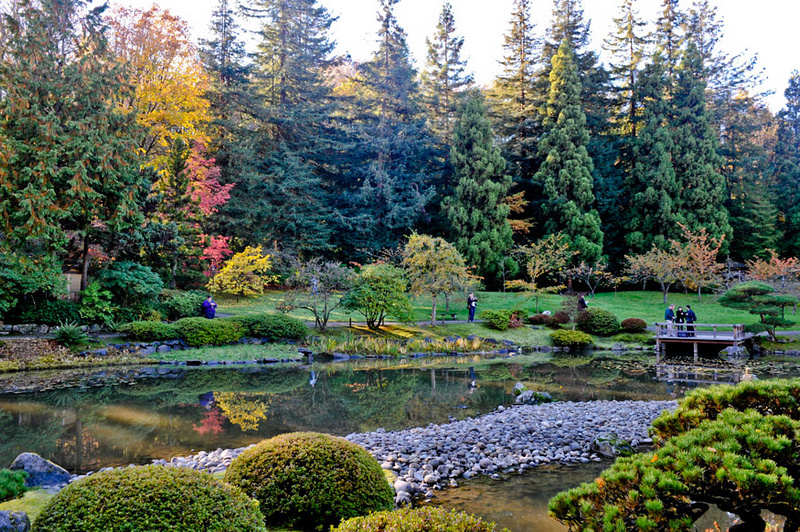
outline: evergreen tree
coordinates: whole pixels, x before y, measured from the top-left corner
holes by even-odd
[[[684,19],[684,15],[679,8],[679,0],[662,0],[662,10],[656,22],[656,29],[653,35],[656,51],[661,57],[665,66],[668,78],[672,79],[681,57],[681,53],[683,42],[683,38],[682,27]]]
[[[633,165],[626,181],[624,196],[629,198],[626,218],[627,228],[626,244],[636,252],[645,254],[653,245],[662,250],[669,249],[669,241],[679,237],[679,224],[686,223],[679,208],[680,191],[672,161],[673,143],[669,123],[671,111],[669,101],[666,97],[668,81],[665,67],[657,54],[652,63],[646,66],[642,74],[637,97],[643,104],[643,112],[635,139],[631,139],[631,154]]]
[[[397,246],[403,235],[421,219],[433,192],[427,179],[432,140],[428,133],[419,103],[418,87],[415,81],[416,73],[411,64],[404,30],[398,24],[393,10],[399,0],[379,0],[381,10],[377,16],[380,23],[378,48],[370,61],[362,67],[362,78],[365,88],[356,97],[353,129],[355,133],[351,159],[342,171],[349,177],[350,190],[343,196],[347,203],[341,209],[350,225],[338,235],[349,240],[344,245],[366,249],[378,249]]]
[[[680,208],[689,231],[696,232],[704,227],[711,238],[725,237],[725,243],[729,242],[732,233],[725,207],[726,193],[725,180],[720,172],[723,160],[717,152],[718,140],[706,112],[705,85],[702,79],[703,65],[702,60],[694,43],[690,42],[683,56],[677,75],[674,96],[673,142],[674,148],[672,159],[680,191]],[[727,250],[727,245],[723,243],[723,250]]]
[[[543,185],[546,197],[544,212],[546,216],[545,231],[549,234],[564,233],[571,241],[573,248],[580,252],[579,260],[589,263],[597,261],[601,257],[603,236],[597,211],[593,208],[594,200],[592,173],[594,166],[586,148],[590,137],[586,129],[586,120],[581,104],[581,87],[572,51],[568,41],[564,40],[558,52],[553,58],[550,77],[551,85],[545,121],[546,132],[540,147],[544,160],[535,177]]]
[[[739,259],[752,259],[756,257],[767,257],[767,249],[777,249],[782,238],[778,226],[778,212],[769,169],[769,150],[774,141],[775,120],[767,107],[746,93],[741,93],[729,102],[731,112],[726,120],[726,127],[721,132],[720,154],[726,159],[721,171],[726,180],[727,192],[726,207],[730,214],[730,222],[733,232],[729,252]]]
[[[426,39],[428,51],[426,65],[421,77],[421,91],[428,127],[434,139],[433,155],[437,167],[433,172],[440,180],[431,182],[436,192],[432,205],[431,216],[434,220],[433,225],[447,225],[436,211],[442,200],[452,194],[454,185],[453,170],[449,160],[449,154],[452,144],[453,127],[457,118],[459,104],[465,90],[473,84],[472,75],[465,72],[466,61],[461,58],[461,50],[465,38],[456,35],[456,27],[451,4],[448,2],[443,5],[434,36]]]
[[[422,92],[427,111],[429,127],[436,138],[449,149],[451,142],[454,124],[457,118],[460,96],[463,91],[472,85],[472,75],[465,72],[467,62],[461,58],[461,49],[464,43],[464,38],[456,35],[455,21],[450,3],[446,2],[443,6],[433,38],[426,38],[427,51],[427,60],[421,83]]]
[[[535,24],[531,21],[530,0],[515,0],[508,33],[505,35],[503,47],[502,73],[494,82],[489,92],[493,128],[497,136],[504,140],[502,147],[503,156],[511,165],[514,179],[519,183],[529,184],[538,166],[537,145],[541,136],[541,124],[537,108],[544,102],[534,100],[533,85],[541,42],[534,34]]]
[[[122,69],[110,52],[104,34],[103,7],[90,10],[79,0],[57,1],[46,0],[41,2],[21,1],[16,10],[3,16],[2,31],[6,38],[4,53],[0,61],[0,83],[4,88],[0,106],[0,137],[3,147],[0,163],[0,206],[2,210],[2,228],[9,244],[23,248],[35,240],[53,252],[64,245],[67,230],[75,230],[82,237],[83,285],[85,288],[89,262],[89,246],[102,230],[117,233],[137,228],[142,220],[138,202],[146,185],[140,175],[137,145],[139,132],[134,116],[119,110],[119,99],[127,88]]]
[[[451,157],[455,170],[456,184],[454,196],[446,199],[444,207],[450,226],[454,244],[470,266],[474,266],[478,274],[487,278],[496,274],[506,253],[512,245],[512,230],[507,218],[510,208],[503,202],[511,186],[511,177],[505,174],[506,164],[498,148],[493,145],[493,136],[483,97],[478,91],[473,91],[466,100],[455,128]]]
[[[326,186],[329,176],[327,157],[336,136],[330,117],[335,113],[331,89],[323,76],[333,45],[328,36],[332,20],[326,9],[312,0],[263,0],[247,12],[261,21],[260,40],[253,58],[252,91],[245,95],[258,98],[249,110],[253,117],[244,117],[244,123],[236,129],[238,148],[229,147],[223,162],[240,172],[238,176],[227,175],[236,185],[231,192],[231,200],[223,208],[225,230],[247,242],[278,243],[285,249],[306,253],[318,254],[330,250],[335,218]]]
[[[784,93],[787,101],[786,106],[777,115],[778,125],[775,148],[772,157],[771,166],[776,194],[776,203],[780,213],[781,227],[784,237],[781,242],[780,250],[784,255],[795,256],[800,255],[800,72],[794,70]]]
[[[607,37],[604,43],[604,48],[612,57],[610,64],[610,75],[615,83],[613,104],[615,109],[616,127],[619,135],[636,137],[636,126],[639,109],[639,104],[636,97],[636,89],[649,37],[645,32],[646,22],[640,19],[635,7],[635,0],[621,0],[619,16],[613,19],[615,31]]]

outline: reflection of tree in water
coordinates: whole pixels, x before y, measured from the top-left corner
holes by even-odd
[[[244,431],[251,430],[257,430],[260,422],[267,418],[268,404],[269,394],[263,394],[240,392],[215,392],[214,396],[216,403],[230,422],[237,425]]]
[[[218,408],[212,408],[204,412],[202,420],[199,426],[195,424],[193,426],[193,430],[202,436],[213,434],[219,434],[223,432],[224,417]]]

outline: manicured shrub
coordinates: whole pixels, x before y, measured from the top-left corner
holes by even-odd
[[[241,488],[260,503],[260,507],[269,525],[295,527],[323,531],[345,519],[393,508],[394,491],[387,481],[377,461],[363,448],[342,438],[316,433],[289,433],[264,441],[246,450],[232,462],[225,474],[226,481]]]
[[[283,315],[277,314],[260,314],[262,315],[244,316],[235,317],[230,319],[241,325],[245,336],[275,339],[303,339],[308,335],[309,331],[305,323],[298,319]]]
[[[172,468],[152,465],[104,471],[70,484],[51,499],[33,523],[32,532],[100,531],[107,532],[152,531],[192,532],[203,531],[228,532],[265,532],[266,530],[257,502],[249,498],[239,489],[219,481],[209,474],[184,468]]]
[[[647,324],[644,320],[637,318],[625,318],[620,324],[621,328],[626,332],[634,333],[643,331],[647,328]]]
[[[406,508],[394,511],[377,512],[365,517],[356,517],[343,522],[337,527],[332,529],[331,532],[382,532],[386,531],[399,532],[437,532],[441,531],[454,532],[495,532],[497,529],[494,523],[481,521],[483,520],[470,514],[454,511],[449,511],[440,507],[426,506],[419,508]]]
[[[88,335],[78,324],[73,322],[74,323],[61,323],[57,328],[54,339],[59,344],[68,347],[72,347],[84,344],[88,339]]]
[[[27,472],[19,470],[15,471],[3,468],[4,469],[0,469],[0,502],[20,497],[26,490],[25,480],[28,475]]]
[[[604,309],[598,308],[590,308],[583,312],[579,313],[576,322],[577,328],[584,332],[600,336],[610,336],[617,333],[620,327],[619,321],[614,314]]]
[[[173,321],[188,317],[197,317],[202,316],[202,303],[208,295],[203,292],[195,291],[166,290],[161,293],[162,301],[161,305],[165,312],[167,319]]]
[[[207,345],[226,345],[237,341],[243,337],[243,331],[241,325],[235,321],[223,319],[208,319],[207,318],[184,318],[174,323],[179,335],[188,345],[196,347]]]
[[[174,325],[153,321],[135,321],[123,325],[117,328],[117,331],[136,341],[160,341],[175,340],[180,337],[177,329]]]
[[[587,334],[580,331],[566,330],[561,330],[553,331],[550,335],[554,345],[558,347],[584,347],[593,343],[591,337]]]

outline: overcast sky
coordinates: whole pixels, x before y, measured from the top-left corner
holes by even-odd
[[[711,4],[717,6],[719,16],[723,19],[725,35],[721,47],[731,54],[758,54],[759,66],[764,72],[763,89],[775,92],[767,100],[772,110],[777,112],[785,103],[783,96],[791,71],[800,68],[800,0],[711,0]],[[498,62],[501,58],[503,37],[509,26],[513,0],[450,0],[453,7],[457,32],[466,39],[462,53],[479,84],[488,84],[499,72]],[[348,53],[356,60],[368,59],[375,48],[378,0],[319,0],[337,18],[332,28],[338,54]],[[408,43],[418,68],[424,64],[426,54],[425,39],[434,33],[443,2],[439,0],[402,0],[396,7],[398,21],[408,34]],[[207,35],[209,20],[218,0],[158,0],[158,5],[187,20],[196,37]],[[611,27],[613,17],[617,16],[620,0],[583,0],[584,17],[591,22],[594,49],[598,50]],[[537,33],[542,34],[548,26],[552,8],[552,0],[532,0],[532,18],[537,26]],[[662,0],[638,0],[640,16],[650,21],[656,18]],[[153,0],[111,0],[111,4],[127,5],[146,8],[153,4]],[[692,4],[689,0],[683,0],[681,7],[685,9]]]

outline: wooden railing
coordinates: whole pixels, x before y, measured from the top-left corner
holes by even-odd
[[[667,338],[691,338],[732,341],[744,341],[750,336],[746,333],[744,324],[714,324],[694,323],[690,324],[686,323],[659,322],[655,324],[656,328],[656,337],[660,339]]]

